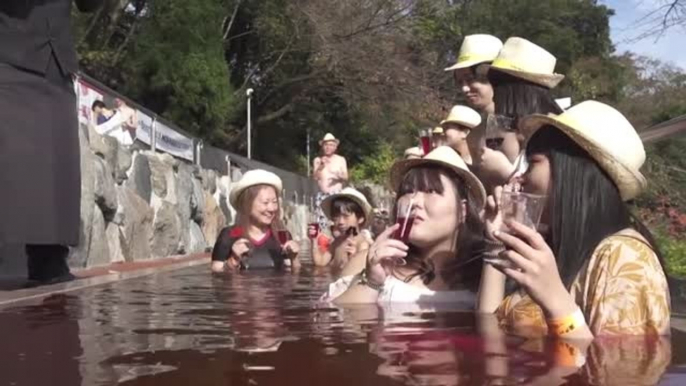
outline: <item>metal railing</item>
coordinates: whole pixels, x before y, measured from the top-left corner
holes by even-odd
[[[284,199],[301,204],[308,204],[310,200],[317,192],[317,187],[314,181],[306,177],[293,172],[284,170],[204,143],[202,139],[195,137],[175,124],[161,117],[152,111],[111,89],[95,79],[83,73],[78,73],[76,88],[79,110],[79,119],[83,122],[89,122],[93,120],[91,106],[94,100],[101,100],[108,106],[114,106],[121,102],[137,112],[135,141],[150,147],[154,151],[165,152],[173,156],[196,164],[204,168],[213,170],[222,175],[232,176],[232,170],[240,169],[242,173],[252,169],[263,169],[276,173],[284,182]]]

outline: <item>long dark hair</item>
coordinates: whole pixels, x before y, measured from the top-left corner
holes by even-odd
[[[508,116],[514,118],[518,118],[533,114],[561,114],[563,111],[556,102],[550,90],[545,87],[513,76],[494,69],[488,71],[488,77],[494,89],[494,94],[495,114]]]
[[[483,236],[484,227],[479,215],[479,209],[474,205],[477,201],[462,179],[455,173],[449,169],[438,166],[424,166],[411,169],[405,175],[397,194],[396,200],[405,195],[418,191],[442,194],[445,190],[440,177],[444,175],[453,183],[456,194],[457,214],[459,222],[456,243],[457,248],[455,259],[442,269],[444,281],[452,287],[461,285],[474,290],[478,288],[482,266],[481,258],[462,266],[461,262],[465,262],[480,251],[484,251]],[[419,276],[425,284],[431,283],[435,278],[435,267],[432,261],[421,259],[420,254],[416,247],[409,245],[410,248],[406,259],[408,267],[416,269],[416,273],[408,277],[405,281],[409,281]],[[466,199],[466,213],[462,213],[462,201]],[[396,207],[394,213],[398,212]]]
[[[622,199],[616,185],[587,152],[554,126],[545,126],[532,136],[526,150],[527,156],[534,154],[544,154],[549,158],[551,167],[551,189],[549,195],[549,233],[547,241],[556,257],[557,264],[563,283],[569,288],[583,266],[603,239],[626,228],[633,228],[643,236],[655,252],[664,270],[664,261],[652,234],[631,212],[628,206]]]

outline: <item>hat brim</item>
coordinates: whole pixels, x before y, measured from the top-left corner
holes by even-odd
[[[560,74],[544,74],[527,72],[499,67],[491,65],[488,70],[496,70],[513,76],[524,80],[533,83],[540,85],[547,88],[552,89],[556,87],[565,77],[564,75]]]
[[[336,139],[331,139],[333,140],[321,140],[318,142],[320,146],[328,142],[333,142],[337,144],[335,145],[339,145],[340,144],[340,140]]]
[[[525,149],[534,134],[540,129],[545,126],[552,126],[561,131],[582,148],[591,156],[610,177],[616,185],[623,200],[627,201],[632,199],[639,195],[641,191],[647,187],[647,181],[640,171],[634,169],[626,166],[603,149],[608,144],[601,144],[589,138],[582,132],[564,122],[559,120],[557,116],[536,114],[523,118],[519,125],[519,130],[525,138]]]
[[[238,202],[242,193],[246,190],[251,187],[260,185],[269,186],[273,187],[276,191],[279,198],[280,199],[282,192],[282,188],[274,183],[261,181],[262,182],[254,182],[247,184],[242,185],[240,183],[233,187],[229,195],[229,203],[234,209],[238,210]]]
[[[445,72],[458,70],[459,69],[468,68],[481,64],[487,63],[491,63],[492,61],[493,60],[473,59],[472,60],[468,60],[461,62],[459,62],[451,66],[444,69]]]
[[[485,207],[487,194],[483,186],[476,176],[470,172],[457,167],[448,163],[433,159],[407,159],[396,162],[392,167],[390,172],[391,184],[397,193],[403,180],[408,171],[419,166],[430,165],[437,165],[448,169],[456,173],[465,183],[472,196],[477,200],[476,204],[479,211],[483,210]]]
[[[332,205],[334,200],[342,198],[346,198],[352,200],[362,208],[365,216],[365,224],[368,222],[373,209],[370,204],[362,200],[358,197],[354,195],[345,193],[334,193],[324,199],[320,205],[324,214],[329,220],[333,221],[332,210]]]
[[[447,119],[440,122],[440,126],[445,130],[447,129],[442,125],[449,123],[450,123],[462,126],[469,130],[474,130],[472,129],[478,126],[478,125],[475,126],[471,123],[466,122],[461,120],[451,119]]]

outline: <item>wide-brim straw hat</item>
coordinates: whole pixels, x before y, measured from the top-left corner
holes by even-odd
[[[422,149],[418,147],[414,146],[416,147],[412,147],[405,150],[404,155],[405,158],[410,157],[416,157],[421,158],[424,154]]]
[[[603,103],[595,101],[585,101],[571,108],[559,115],[533,115],[525,117],[521,120],[519,127],[527,142],[540,128],[549,125],[560,130],[588,153],[610,177],[616,185],[624,201],[634,199],[647,185],[647,181],[639,170],[646,160],[646,154],[641,139],[632,125],[621,113],[612,107]]]
[[[320,146],[327,142],[334,142],[338,145],[340,142],[334,135],[330,133],[326,133],[324,137],[319,141],[319,144]]]
[[[543,86],[550,89],[554,88],[564,79],[564,75],[555,73],[556,57],[543,48],[525,39],[517,37],[512,37],[507,40],[497,57],[490,66],[490,70],[497,70],[523,80]]]
[[[397,192],[406,175],[409,170],[417,167],[434,165],[443,167],[456,173],[463,181],[473,197],[479,210],[484,209],[486,201],[486,192],[484,186],[480,181],[468,168],[465,162],[457,152],[448,146],[439,146],[421,159],[409,159],[397,161],[392,167],[390,172],[391,184]]]
[[[338,199],[345,198],[350,199],[361,207],[365,216],[365,220],[369,220],[373,209],[369,202],[363,194],[354,188],[348,187],[327,197],[322,201],[321,206],[323,212],[329,220],[333,221],[332,210],[333,202]]]
[[[241,194],[247,189],[253,186],[260,185],[266,185],[274,187],[277,193],[277,198],[281,196],[283,186],[282,181],[276,174],[262,169],[254,169],[256,170],[251,170],[245,173],[239,181],[233,186],[229,196],[229,201],[232,207],[236,209],[238,208],[238,202]]]
[[[460,105],[457,105],[452,107],[448,116],[445,120],[441,121],[440,125],[442,126],[447,123],[452,123],[460,125],[468,128],[473,129],[481,124],[481,117],[479,113],[469,107]]]
[[[445,71],[453,71],[458,69],[471,67],[483,63],[490,63],[497,57],[503,45],[502,41],[495,36],[484,34],[474,34],[465,37],[459,51],[457,62],[453,65],[445,69]]]

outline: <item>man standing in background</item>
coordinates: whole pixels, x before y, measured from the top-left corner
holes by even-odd
[[[28,261],[29,280],[38,284],[54,283],[73,279],[66,262],[69,252],[68,246],[78,245],[80,222],[80,194],[81,190],[77,109],[72,77],[79,67],[71,30],[72,0],[1,0],[0,5],[0,245],[8,244],[25,245]],[[93,11],[101,5],[102,0],[75,0],[80,11]]]
[[[320,229],[327,229],[328,220],[321,208],[321,204],[324,199],[330,195],[340,191],[348,184],[348,172],[346,159],[336,153],[340,141],[334,137],[331,133],[327,133],[319,143],[321,150],[320,156],[314,159],[313,166],[314,171],[313,176],[318,183],[319,191],[316,197],[316,209],[317,219],[320,225]]]

